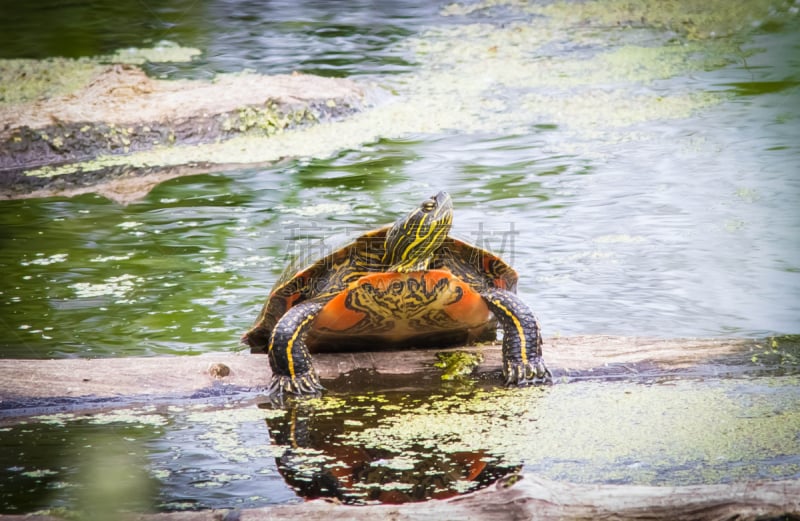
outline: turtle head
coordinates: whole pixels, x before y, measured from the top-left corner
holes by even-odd
[[[451,227],[453,210],[451,198],[447,192],[442,191],[424,201],[404,217],[395,222],[387,233],[385,243],[384,264],[388,266],[388,271],[407,272],[427,269],[429,263],[433,257],[434,253],[442,244],[448,235]]]

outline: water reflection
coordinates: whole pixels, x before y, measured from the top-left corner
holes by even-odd
[[[396,420],[406,405],[423,403],[432,398],[396,394],[378,395],[371,393],[364,396],[345,396],[322,402],[292,401],[287,407],[287,414],[267,417],[271,441],[284,451],[275,459],[278,470],[287,483],[302,497],[309,499],[334,498],[347,504],[382,503],[395,504],[433,499],[444,499],[483,488],[520,468],[492,455],[489,445],[484,449],[449,450],[436,445],[429,439],[408,440],[400,446],[385,445],[377,446],[359,442],[359,437]],[[458,445],[457,433],[445,440],[452,445]]]

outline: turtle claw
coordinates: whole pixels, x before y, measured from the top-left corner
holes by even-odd
[[[504,366],[503,371],[506,386],[524,386],[534,384],[552,383],[552,374],[546,366],[542,357],[538,356],[526,363],[518,362],[507,362]]]
[[[289,395],[313,397],[319,396],[324,389],[317,375],[313,371],[293,378],[285,375],[273,375],[270,383],[265,390],[267,396],[272,399],[282,400],[285,395]]]

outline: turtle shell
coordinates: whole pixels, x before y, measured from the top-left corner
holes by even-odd
[[[367,347],[371,349],[458,345],[478,340],[495,339],[496,321],[480,295],[485,289],[496,287],[515,292],[517,281],[516,271],[494,254],[456,238],[448,237],[436,251],[428,270],[407,273],[389,272],[382,263],[385,239],[390,225],[368,232],[312,263],[293,262],[274,286],[255,325],[243,338],[253,352],[265,352],[272,329],[283,314],[294,305],[309,299],[322,299],[328,301],[320,311],[305,343],[311,352],[358,350]]]

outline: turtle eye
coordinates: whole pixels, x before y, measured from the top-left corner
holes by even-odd
[[[429,201],[425,201],[422,205],[422,210],[426,212],[430,212],[436,208],[436,203],[431,200],[427,200]]]

